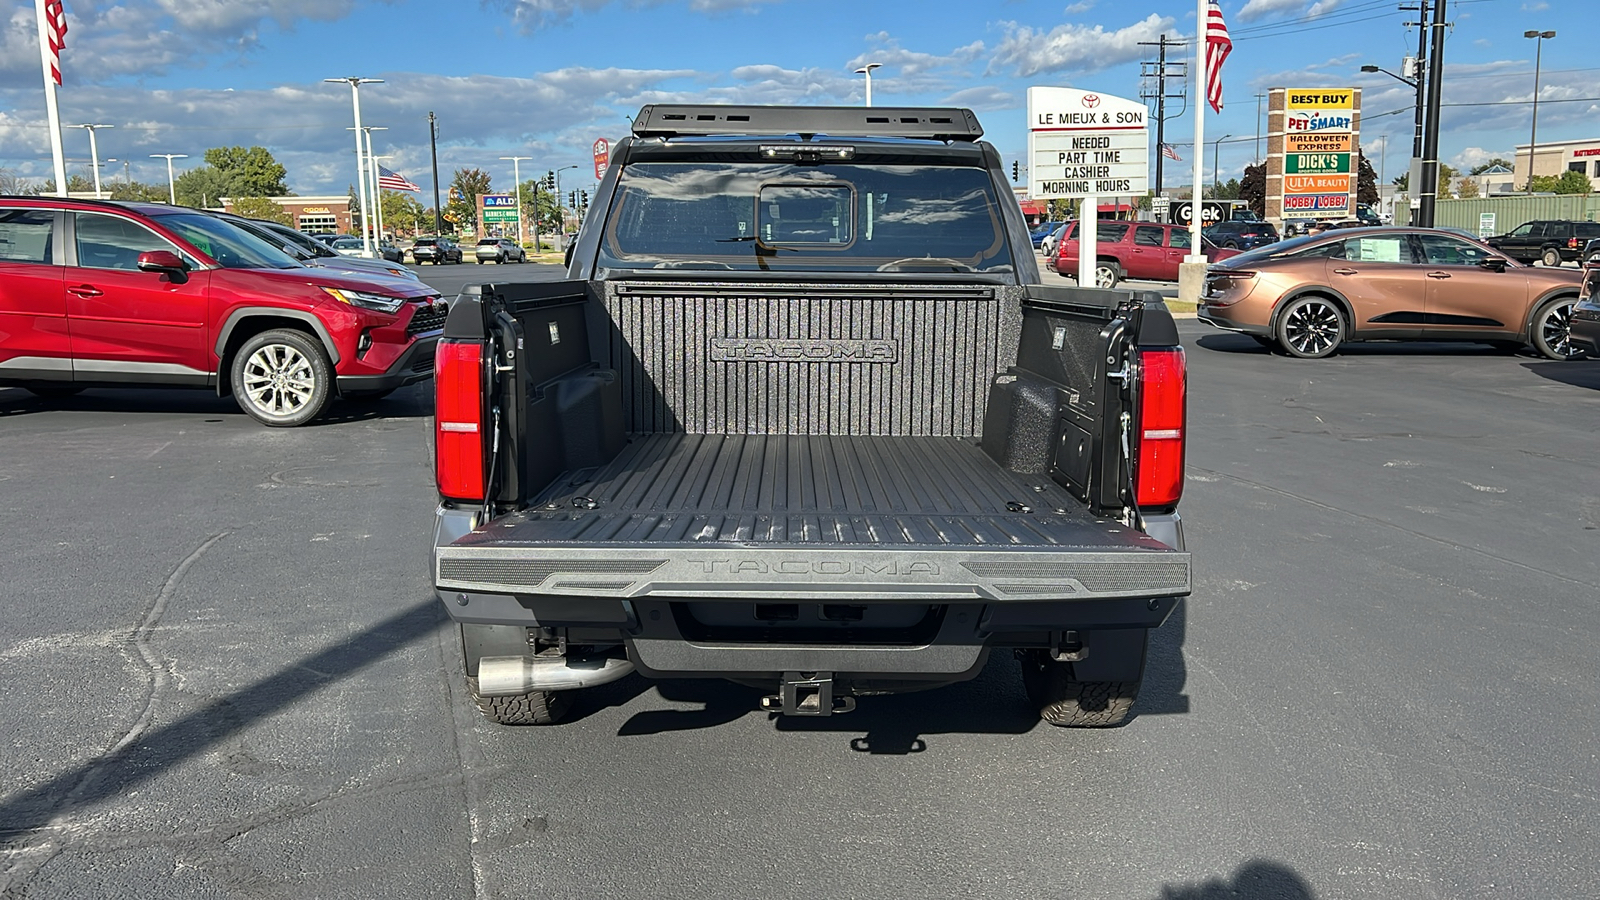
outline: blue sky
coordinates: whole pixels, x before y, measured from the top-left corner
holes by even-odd
[[[863,101],[858,65],[881,62],[873,80],[876,104],[971,106],[1006,159],[1021,156],[1026,145],[1025,96],[1029,85],[1067,86],[1137,97],[1140,59],[1154,58],[1140,41],[1193,35],[1194,5],[1186,0],[1038,2],[719,0],[495,0],[417,3],[358,0],[65,0],[70,28],[63,60],[62,121],[112,123],[99,137],[101,157],[132,158],[134,179],[159,183],[166,171],[149,153],[188,153],[193,165],[208,146],[265,145],[287,166],[290,189],[300,194],[343,193],[354,178],[349,89],[321,79],[357,74],[387,80],[362,90],[364,124],[388,126],[374,138],[389,165],[429,189],[426,115],[439,116],[441,178],[457,167],[484,167],[501,188],[510,184],[509,154],[533,156],[522,175],[578,163],[562,177],[564,187],[586,184],[592,141],[624,136],[627,116],[647,102],[855,104]],[[1361,75],[1364,62],[1395,70],[1417,42],[1395,0],[1222,0],[1237,45],[1224,70],[1225,112],[1207,119],[1208,136],[1236,135],[1219,149],[1222,177],[1236,176],[1255,157],[1256,93],[1275,86],[1362,86],[1367,117],[1362,138],[1376,165],[1388,137],[1387,177],[1404,172],[1410,147],[1412,93],[1384,75]],[[1451,0],[1444,98],[1444,111],[1440,158],[1469,166],[1528,141],[1535,43],[1520,36],[1527,28],[1560,32],[1543,46],[1539,141],[1600,137],[1600,70],[1583,51],[1586,0]],[[0,167],[27,178],[48,178],[50,163],[32,2],[0,2]],[[69,169],[87,172],[88,146],[82,130],[66,131]],[[1169,123],[1169,138],[1188,161],[1193,124],[1188,114]]]

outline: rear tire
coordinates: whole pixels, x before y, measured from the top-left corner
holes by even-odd
[[[1572,342],[1570,336],[1570,317],[1577,300],[1572,297],[1559,297],[1544,303],[1533,316],[1529,337],[1532,345],[1540,354],[1549,359],[1563,361],[1582,359],[1587,354]]]
[[[1042,720],[1058,727],[1116,727],[1125,723],[1137,698],[1142,681],[1127,681],[1115,682],[1074,680],[1071,663],[1056,662],[1045,650],[1032,649],[1023,652],[1021,661],[1024,686],[1031,705],[1037,709]]]
[[[1122,279],[1123,275],[1120,266],[1110,261],[1101,261],[1096,264],[1095,273],[1095,287],[1106,289],[1113,289]]]
[[[520,695],[485,697],[478,694],[478,678],[468,677],[468,685],[475,704],[481,713],[490,720],[503,725],[550,725],[559,722],[570,707],[571,698],[569,693],[545,691],[535,691]]]
[[[1317,359],[1331,355],[1343,341],[1345,327],[1342,314],[1332,300],[1313,294],[1293,300],[1280,315],[1276,332],[1278,345],[1291,356],[1304,359]]]
[[[1552,267],[1559,267],[1562,261],[1558,250],[1552,247],[1544,249],[1541,256],[1541,260],[1545,266]]]
[[[332,394],[333,368],[320,342],[303,332],[289,329],[278,329],[260,333],[246,340],[233,357],[230,368],[232,390],[241,409],[259,422],[272,427],[293,427],[306,424],[321,414]]]

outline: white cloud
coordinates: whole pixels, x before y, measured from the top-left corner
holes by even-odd
[[[1341,5],[1342,0],[1318,0],[1307,9],[1306,16],[1308,18],[1313,19],[1332,11]]]
[[[1064,8],[1063,14],[1068,16],[1081,14],[1087,12],[1095,6],[1095,0],[1079,0],[1079,2],[1075,2]]]
[[[1530,0],[1530,2],[1524,2],[1521,6],[1521,11],[1528,12],[1541,12],[1546,11],[1550,8],[1548,3],[1543,0]]]
[[[1303,0],[1249,0],[1237,15],[1238,20],[1247,22],[1253,20],[1283,13],[1290,10],[1295,10],[1301,7]]]
[[[1450,165],[1459,171],[1466,172],[1495,158],[1511,159],[1513,155],[1511,151],[1491,151],[1478,147],[1467,147],[1450,159]]]
[[[938,105],[945,106],[967,107],[979,111],[1012,110],[1021,108],[1021,103],[1016,95],[992,85],[982,85],[961,90],[947,96],[940,100]]]
[[[1018,77],[1028,77],[1042,73],[1095,72],[1140,59],[1146,54],[1139,42],[1156,40],[1159,35],[1174,29],[1175,19],[1152,14],[1137,23],[1109,32],[1101,25],[1087,26],[1072,24],[1060,25],[1046,32],[1012,22],[1004,23],[1007,33],[995,50],[989,69],[991,73],[1000,68],[1011,68]]]
[[[185,29],[201,33],[225,35],[252,40],[261,22],[271,19],[284,28],[292,27],[298,20],[335,21],[349,15],[355,5],[355,0],[156,0],[157,5]]]

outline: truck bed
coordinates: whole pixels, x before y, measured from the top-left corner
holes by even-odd
[[[760,597],[764,596],[1020,600],[1181,595],[1190,589],[1189,557],[1117,522],[1095,517],[1048,477],[1009,472],[984,453],[975,439],[950,437],[660,434],[632,435],[624,451],[605,467],[562,473],[527,509],[500,517],[439,550],[438,584],[452,589],[595,596]]]

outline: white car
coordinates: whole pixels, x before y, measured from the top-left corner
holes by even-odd
[[[1052,257],[1056,249],[1061,234],[1067,223],[1063,222],[1041,241],[1040,248],[1043,254],[1047,259]]]

